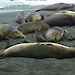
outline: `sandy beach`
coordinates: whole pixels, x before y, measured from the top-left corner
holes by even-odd
[[[16,57],[18,58],[12,57],[14,58],[10,58],[0,59],[0,75],[75,75],[75,69],[74,71],[75,67],[75,58],[59,59],[54,58],[38,59],[30,58]],[[16,26],[19,25],[15,23],[15,17],[17,13],[19,13],[19,11],[17,12],[10,12],[4,13],[0,13],[0,24],[4,24],[6,22],[10,25]],[[30,40],[34,42],[35,42],[35,40],[33,36],[33,34],[28,34],[25,39],[21,38],[23,39],[11,39],[10,42],[11,40],[11,45],[13,45],[21,42],[25,40],[26,39]],[[60,41],[58,41],[58,43],[68,46],[75,47],[75,40],[71,41],[67,40],[64,40],[66,37]],[[6,41],[0,41],[0,50],[5,50]],[[75,29],[75,26],[64,26],[63,28],[67,30],[70,30],[71,28]],[[71,32],[70,34],[72,34]]]

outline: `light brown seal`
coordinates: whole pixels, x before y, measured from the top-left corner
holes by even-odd
[[[14,38],[19,38],[23,37],[24,38],[25,37],[23,33],[18,30],[13,26],[11,26],[8,24],[0,24],[0,35],[9,36],[7,37]]]
[[[25,21],[26,17],[31,13],[24,11],[19,12],[16,16],[15,21],[16,22],[19,24],[25,23]]]
[[[44,10],[42,11],[46,10],[44,11],[51,10],[58,10],[70,8],[73,8],[75,6],[73,4],[61,3],[57,3],[55,4],[49,5],[38,10],[35,11],[38,12],[36,11],[41,11]]]
[[[41,22],[31,22],[27,23],[24,23],[18,26],[17,29],[23,33],[26,34],[27,33],[34,32],[36,30],[45,30],[49,28],[49,25],[45,23]]]
[[[25,22],[39,22],[43,20],[44,19],[43,16],[36,12],[31,13],[28,17],[27,15],[27,18],[25,20]]]
[[[46,40],[49,41],[57,41],[62,39],[64,35],[64,33],[65,31],[68,32],[65,30],[60,27],[56,26],[55,27],[51,27],[46,31],[45,36]]]
[[[43,42],[45,43],[24,43],[15,45],[8,48],[0,54],[1,58],[8,57],[26,57],[29,58],[27,57],[32,58],[66,58],[75,57],[75,48],[66,46],[60,44],[48,42]]]

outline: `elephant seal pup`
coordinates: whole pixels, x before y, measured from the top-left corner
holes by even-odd
[[[56,14],[52,15],[49,17],[43,20],[43,22],[49,24],[51,26],[60,26],[73,25],[75,24],[74,22],[74,18],[70,15],[64,14]]]
[[[27,33],[34,32],[36,30],[44,30],[49,28],[49,25],[45,23],[41,22],[31,22],[27,23],[24,23],[18,26],[17,29],[23,33],[26,34]]]
[[[5,51],[1,52],[0,56],[1,58],[8,57],[21,57],[34,58],[68,58],[75,57],[75,48],[71,47],[68,47],[60,44],[48,42],[43,42],[45,43],[23,43],[12,46],[6,49]]]
[[[27,18],[25,20],[25,22],[39,22],[44,19],[43,16],[36,12],[31,13],[28,17],[27,15]]]
[[[42,11],[54,10],[60,10],[58,9],[62,10],[61,9],[73,8],[75,6],[72,4],[61,3],[57,3],[55,4],[49,5],[38,10],[36,10],[36,12],[40,11],[44,10]]]
[[[25,38],[24,34],[18,30],[14,27],[7,24],[0,24],[0,35],[8,36],[10,38]]]
[[[64,35],[64,32],[67,31],[61,28],[62,27],[54,26],[56,27],[52,27],[47,30],[45,34],[45,37],[47,41],[56,41],[61,40]]]
[[[16,15],[15,22],[19,24],[25,23],[25,21],[26,17],[31,13],[24,11],[22,11]]]

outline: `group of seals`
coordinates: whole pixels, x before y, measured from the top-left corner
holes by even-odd
[[[50,40],[52,41],[53,40],[59,40],[63,37],[64,33],[64,30],[58,27],[56,28],[51,28],[46,32],[45,37],[45,38],[39,33],[38,35],[36,31],[37,30],[41,30],[50,28],[48,27],[50,26],[54,26],[59,25],[57,26],[71,25],[75,24],[75,18],[74,20],[75,15],[72,15],[75,13],[69,12],[61,12],[53,14],[52,14],[47,18],[45,18],[41,15],[36,12],[30,13],[32,14],[28,13],[28,14],[24,12],[20,13],[18,16],[17,14],[16,21],[16,22],[20,24],[17,28],[12,27],[6,24],[7,25],[1,25],[0,28],[0,33],[1,35],[5,35],[13,38],[22,37],[26,37],[21,33],[27,33],[35,31],[36,35],[38,41],[41,41],[38,43],[23,43],[12,46],[8,48],[4,51],[0,53],[0,57],[2,58],[7,57],[23,57],[38,58],[64,58],[75,57],[75,48],[71,47],[69,47],[55,43],[47,42],[44,41]],[[53,10],[58,9],[73,8],[73,5],[71,4],[58,3],[58,4],[51,5],[47,7],[40,9],[41,10]],[[45,42],[41,43],[39,43],[42,41],[41,40]],[[25,22],[29,22],[30,23],[25,23]],[[38,9],[37,11],[39,11]],[[26,14],[28,15],[25,15]],[[43,22],[40,22],[41,21]]]
[[[75,57],[75,48],[71,47],[68,47],[60,44],[48,42],[43,42],[45,43],[23,43],[12,46],[8,48],[4,51],[0,53],[0,57],[2,58],[7,57],[21,57],[34,58],[66,58]]]
[[[28,22],[39,22],[44,19],[42,15],[37,12],[33,12],[31,13],[23,11],[22,11],[18,14],[17,15],[15,19],[15,21],[19,24],[25,23]]]
[[[62,27],[55,26],[54,27],[50,27],[49,29],[44,32],[38,31],[40,30],[35,30],[35,35],[34,36],[37,42],[43,42],[54,41],[58,41],[62,39],[64,35],[65,32],[69,33],[68,32],[68,31],[61,28]]]

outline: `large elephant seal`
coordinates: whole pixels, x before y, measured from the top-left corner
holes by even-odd
[[[39,11],[45,10],[43,11],[52,10],[59,10],[63,9],[72,8],[75,6],[72,4],[61,3],[57,3],[55,4],[49,5],[38,10],[36,10],[36,12]]]
[[[16,16],[15,21],[19,24],[25,23],[25,21],[26,17],[31,13],[24,11],[19,12]]]
[[[24,23],[18,26],[17,29],[23,33],[25,34],[28,33],[33,32],[37,29],[38,30],[44,30],[49,28],[49,25],[45,23],[41,22],[30,22],[28,23]]]
[[[25,37],[23,33],[18,30],[14,27],[7,24],[0,24],[0,35],[9,36],[7,37],[14,38],[19,38],[23,37],[24,38]]]
[[[5,51],[1,52],[0,56],[1,58],[8,57],[26,57],[29,58],[27,57],[32,58],[66,58],[75,57],[75,48],[71,47],[68,47],[60,44],[48,42],[43,42],[45,43],[23,43],[12,46],[6,49]]]
[[[27,15],[27,18],[25,20],[25,22],[39,22],[44,19],[43,16],[36,12],[31,13],[28,17]]]
[[[60,26],[73,25],[75,24],[74,19],[71,15],[63,14],[54,14],[49,17],[43,20],[43,22],[49,24],[51,26]]]

